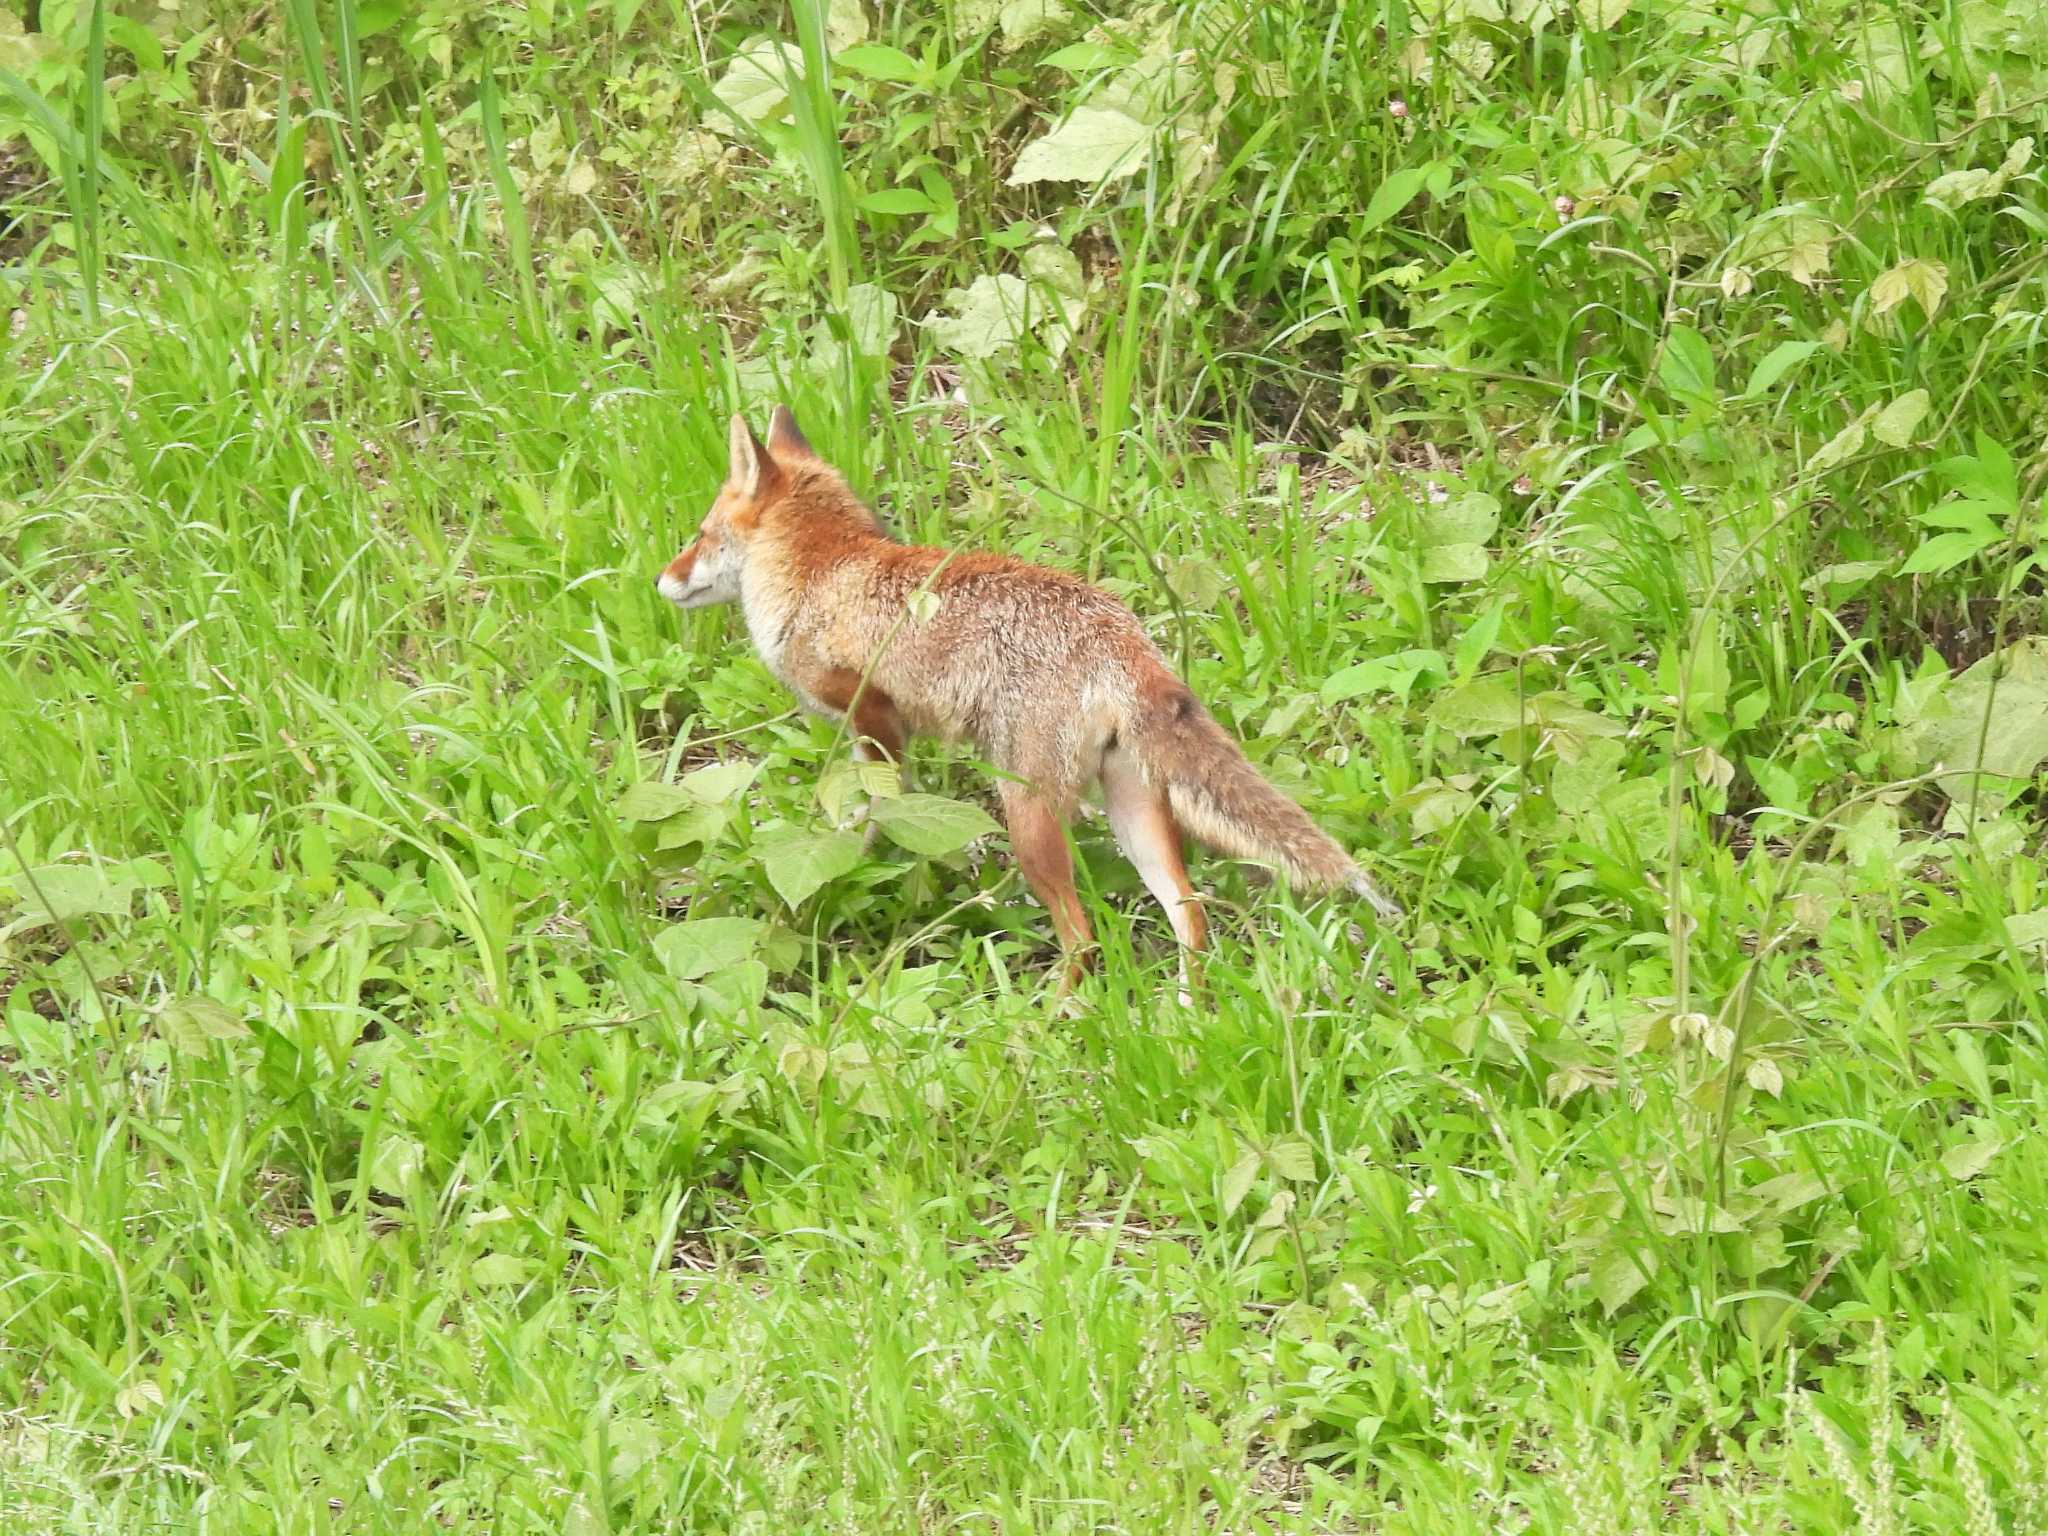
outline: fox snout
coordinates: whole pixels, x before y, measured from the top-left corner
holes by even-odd
[[[680,607],[690,607],[703,599],[705,583],[697,579],[697,546],[694,544],[677,556],[662,572],[657,579],[657,590],[663,598]]]

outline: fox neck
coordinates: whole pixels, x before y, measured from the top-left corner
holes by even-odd
[[[749,634],[764,663],[787,683],[783,661],[790,634],[805,605],[818,600],[817,584],[828,572],[889,542],[871,513],[842,490],[839,497],[819,505],[801,497],[756,534],[750,545],[741,575],[741,603]]]

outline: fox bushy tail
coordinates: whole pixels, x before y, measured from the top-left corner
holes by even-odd
[[[1220,853],[1274,864],[1295,884],[1315,890],[1347,889],[1368,901],[1383,918],[1397,918],[1402,910],[1378,890],[1340,846],[1315,825],[1303,809],[1264,778],[1219,723],[1176,679],[1170,688],[1160,688],[1141,700],[1124,736],[1150,783],[1164,787],[1170,810],[1187,834]]]

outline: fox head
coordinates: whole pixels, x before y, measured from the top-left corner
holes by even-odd
[[[749,543],[759,530],[764,511],[787,488],[793,465],[815,461],[815,454],[786,405],[775,407],[766,444],[757,438],[743,416],[735,415],[730,423],[728,476],[692,543],[682,550],[658,577],[657,587],[662,596],[683,609],[737,601]]]

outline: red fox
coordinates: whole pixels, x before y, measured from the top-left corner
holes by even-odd
[[[1294,802],[1268,783],[1171,668],[1128,608],[1075,576],[999,555],[909,546],[894,541],[837,472],[813,451],[787,407],[776,407],[765,445],[740,415],[731,420],[729,477],[692,541],[657,578],[660,595],[682,608],[738,601],[759,656],[810,710],[848,721],[858,757],[901,763],[910,734],[971,741],[1003,776],[997,787],[1018,865],[1050,915],[1067,960],[1062,983],[1075,981],[1093,938],[1076,890],[1065,827],[1084,790],[1099,780],[1116,840],[1166,914],[1187,959],[1206,945],[1206,921],[1183,864],[1182,832],[1227,855],[1268,862],[1305,888],[1349,888],[1389,921],[1401,912]]]

